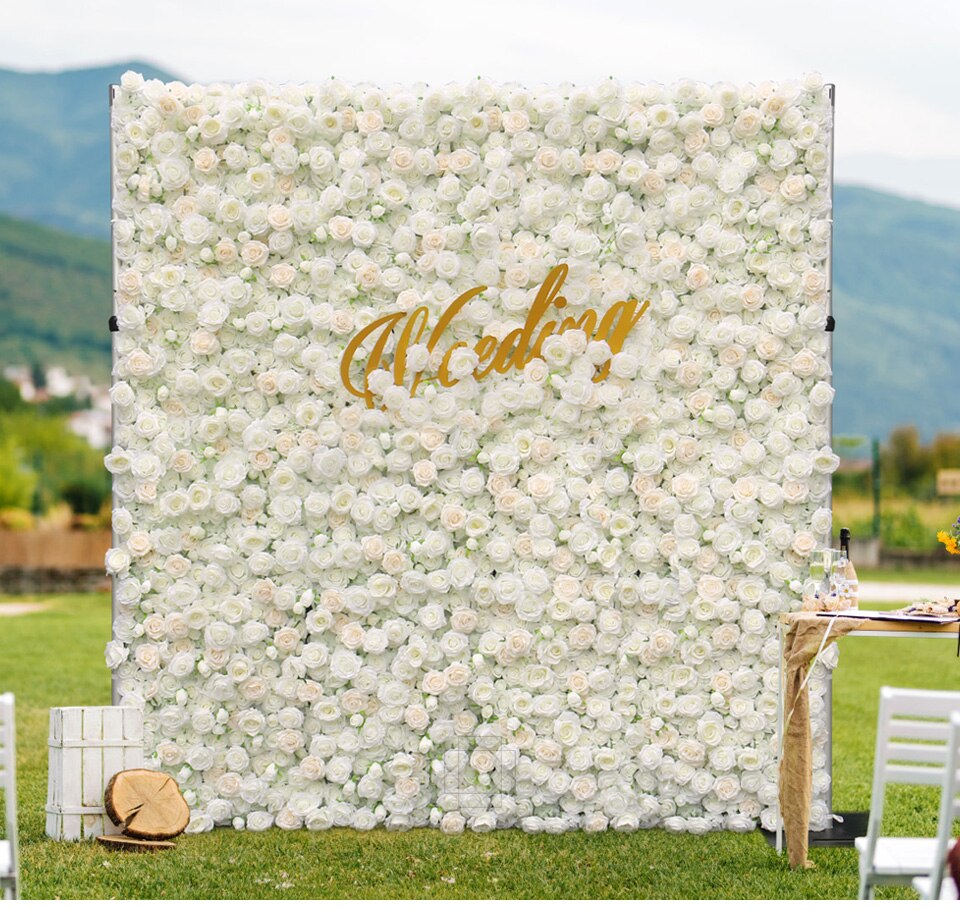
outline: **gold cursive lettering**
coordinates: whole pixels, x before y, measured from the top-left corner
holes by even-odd
[[[504,374],[512,369],[521,370],[532,360],[542,357],[541,350],[548,337],[579,329],[594,340],[606,342],[613,356],[621,351],[629,334],[649,308],[649,300],[640,305],[635,298],[616,302],[600,317],[594,309],[586,309],[581,315],[540,323],[551,307],[562,310],[569,302],[559,293],[568,273],[568,266],[562,262],[551,269],[539,288],[522,327],[513,330],[501,339],[491,335],[483,335],[473,347],[479,361],[472,374],[478,381],[493,371]],[[386,349],[395,329],[403,323],[393,354],[392,370],[394,383],[399,386],[405,385],[409,346],[419,344],[426,333],[430,314],[425,305],[408,312],[390,313],[375,320],[357,333],[346,346],[340,362],[341,379],[348,392],[364,399],[370,408],[376,407],[369,385],[370,375],[384,365]],[[436,325],[427,337],[426,346],[431,355],[436,350],[446,329],[467,303],[485,290],[487,286],[477,286],[461,294],[443,311]],[[438,384],[448,388],[457,384],[459,378],[451,375],[451,358],[458,349],[470,347],[466,341],[456,341],[444,353],[436,373]],[[362,346],[372,340],[373,345],[364,370],[362,388],[353,383],[349,375]],[[610,360],[597,368],[593,381],[598,382],[610,375]],[[420,370],[410,381],[410,395],[414,394],[424,375]]]
[[[342,355],[340,371],[345,388],[351,393],[366,400],[369,408],[374,408],[372,396],[369,390],[368,383],[370,374],[379,367],[385,346],[394,327],[404,316],[403,311],[382,317],[372,322],[351,339]],[[378,330],[382,330],[371,353],[364,375],[364,391],[354,388],[350,380],[349,371],[357,352],[366,339]]]

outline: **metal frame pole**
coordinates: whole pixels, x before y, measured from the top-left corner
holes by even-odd
[[[785,640],[784,625],[779,615],[777,619],[778,635],[778,673],[777,751],[778,793],[776,808],[776,818],[775,847],[778,854],[783,853],[783,820],[782,816],[779,789],[779,776],[783,758],[783,745],[785,718],[785,690],[784,654]]]
[[[828,192],[830,204],[830,225],[828,253],[825,266],[828,322],[833,313],[833,220],[834,190],[835,84],[827,84],[824,88],[828,92],[830,103],[830,132],[828,166]],[[780,768],[783,756],[783,742],[785,719],[784,691],[785,683],[784,653],[785,635],[783,625],[778,618],[778,640],[779,680],[777,730],[777,753],[778,787]],[[826,796],[828,811],[828,826],[832,825],[832,670],[826,669],[826,687],[825,698],[827,739],[825,744],[826,758],[826,769],[830,779]],[[775,848],[778,854],[783,850],[783,824],[778,793],[776,812]],[[827,332],[827,356],[832,376],[833,360],[833,337],[831,332]],[[831,446],[833,437],[833,409],[831,404],[828,413],[828,429]],[[828,505],[832,513],[832,482],[828,495]],[[828,533],[827,546],[832,545],[832,528]]]
[[[112,293],[111,294],[111,314],[116,318],[116,292],[118,268],[114,227],[113,207],[116,177],[113,122],[113,107],[117,86],[112,84],[108,88],[108,98],[110,177],[110,220]],[[116,588],[115,580],[111,576],[111,639],[117,617]],[[115,667],[111,672],[111,705],[119,705],[117,672]],[[117,535],[113,526],[112,513],[114,505],[114,480],[111,474],[111,547],[117,547]],[[116,410],[111,398],[111,451],[115,442]],[[111,331],[111,384],[113,377],[113,371],[116,360],[116,344],[115,333]]]
[[[828,182],[830,206],[830,217],[829,248],[826,263],[827,312],[829,317],[833,317],[833,250],[834,232],[833,228],[834,192],[834,150],[835,128],[836,90],[835,84],[828,84],[826,88],[829,94],[830,104],[830,132],[828,166]],[[832,802],[833,786],[832,741],[832,670],[826,669],[825,696],[827,738],[825,743],[826,763],[825,767],[829,777],[826,798],[828,813],[828,828],[833,826],[833,806]],[[828,333],[828,361],[833,376],[833,332]],[[831,403],[828,419],[828,424],[831,449],[833,442],[833,408]],[[832,518],[832,479],[828,500]],[[833,545],[831,527],[829,546]]]

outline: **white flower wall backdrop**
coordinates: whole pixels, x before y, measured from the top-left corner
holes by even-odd
[[[106,650],[123,703],[145,706],[148,744],[191,801],[194,832],[222,823],[253,829],[438,825],[449,832],[519,825],[528,831],[662,826],[692,831],[772,824],[776,799],[777,613],[791,607],[810,552],[830,534],[830,403],[826,278],[830,239],[830,98],[818,77],[761,86],[603,83],[532,88],[488,83],[380,88],[361,84],[186,86],[126,74],[112,104],[116,280],[115,447],[106,460],[114,482],[115,637]],[[818,677],[812,702],[816,738],[825,735]],[[820,750],[815,794],[828,785]]]

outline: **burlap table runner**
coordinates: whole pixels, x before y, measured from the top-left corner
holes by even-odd
[[[782,615],[780,619],[786,626],[783,657],[784,675],[784,723],[779,774],[779,797],[781,818],[786,838],[788,859],[791,868],[813,866],[808,859],[808,836],[812,790],[812,747],[808,690],[806,682],[812,660],[822,649],[849,632],[853,631],[867,620],[861,618],[820,616],[814,613],[791,613]]]

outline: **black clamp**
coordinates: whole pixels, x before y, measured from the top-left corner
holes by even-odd
[[[113,333],[119,332],[119,328],[118,319],[116,315],[111,315],[108,321],[109,331]]]
[[[825,328],[825,331],[833,333],[836,325],[836,321],[833,315],[828,315]]]

